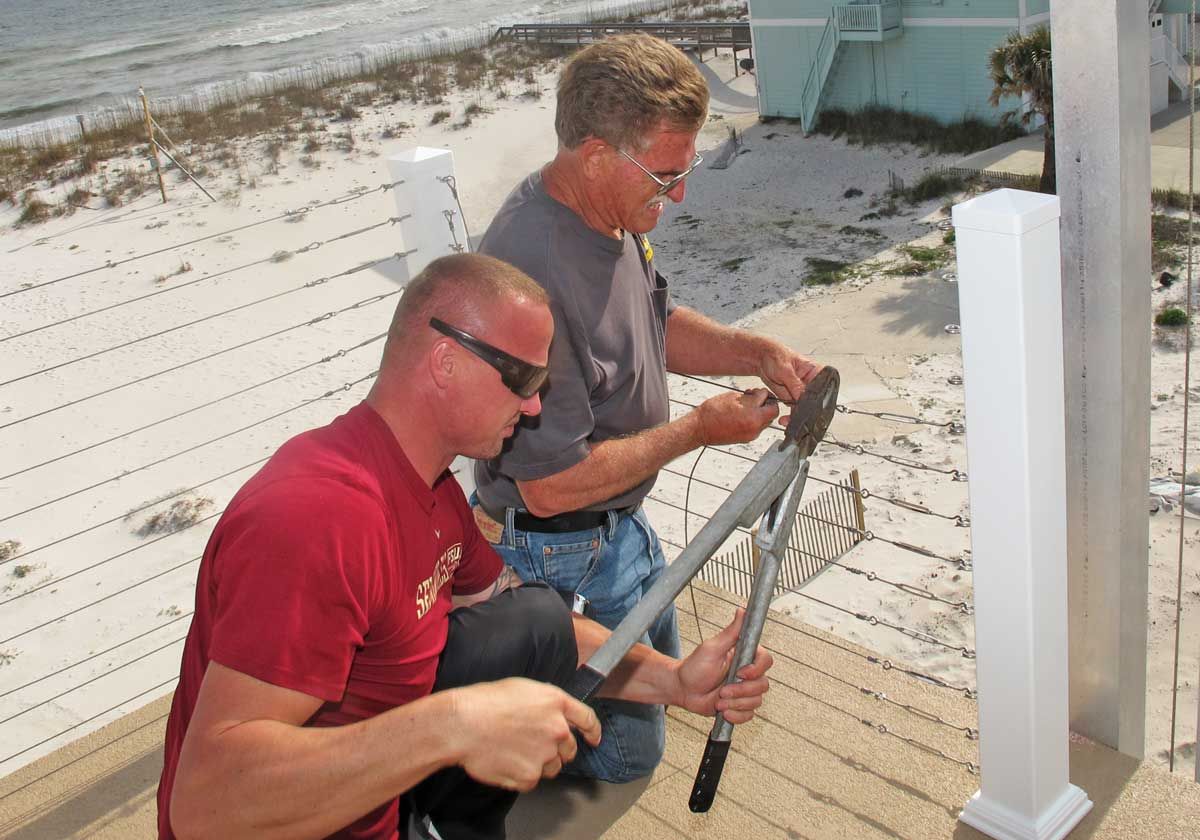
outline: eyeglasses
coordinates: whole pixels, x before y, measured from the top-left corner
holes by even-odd
[[[504,385],[523,399],[528,399],[538,392],[547,380],[549,371],[548,367],[535,365],[513,356],[454,327],[449,325],[437,318],[431,318],[429,325],[437,331],[450,338],[495,369],[499,374]]]
[[[669,181],[663,181],[624,150],[614,146],[617,152],[630,161],[659,186],[659,190],[655,193],[654,198],[666,195],[687,178],[699,165],[703,159],[699,153],[696,154],[690,166],[684,171],[674,176]]]

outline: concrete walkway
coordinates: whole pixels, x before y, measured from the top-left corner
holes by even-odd
[[[1172,189],[1186,192],[1188,183],[1189,113],[1188,103],[1180,102],[1154,115],[1151,120],[1151,181],[1153,189]],[[994,171],[1025,175],[1040,175],[1043,161],[1043,134],[1039,131],[1023,137],[965,157],[955,165],[964,168]]]

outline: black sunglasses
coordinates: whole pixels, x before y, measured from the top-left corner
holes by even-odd
[[[513,356],[454,327],[449,325],[437,318],[431,318],[429,325],[437,331],[450,338],[488,364],[498,372],[504,385],[523,399],[528,399],[538,392],[547,380],[549,371],[548,367],[535,365]]]

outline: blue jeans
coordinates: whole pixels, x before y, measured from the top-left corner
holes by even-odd
[[[660,577],[666,565],[661,546],[643,511],[621,516],[611,512],[606,526],[582,531],[552,534],[518,530],[513,527],[513,510],[509,508],[499,544],[494,545],[501,558],[525,580],[542,580],[561,592],[576,592],[589,600],[589,617],[612,630]],[[562,772],[612,782],[625,782],[651,774],[662,758],[665,745],[665,707],[605,699],[592,702],[602,726],[602,741],[595,749],[581,741],[577,758]],[[640,641],[671,657],[679,657],[679,633],[673,604],[660,616]]]

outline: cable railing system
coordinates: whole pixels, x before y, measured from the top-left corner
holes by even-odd
[[[775,598],[819,606],[868,633],[892,633],[914,648],[907,658],[921,662],[923,649],[935,649],[970,662],[976,654],[970,645],[942,638],[936,633],[883,615],[878,611],[849,606],[824,593],[809,592],[807,582],[799,586],[776,586]],[[895,604],[894,593],[922,600],[950,614],[968,618],[974,611],[969,597],[944,597],[922,586],[849,559],[850,553],[834,558],[823,548],[821,558],[828,570],[861,580],[864,586],[880,587],[870,595],[881,604]],[[696,475],[701,453],[687,470],[677,462],[663,469],[663,477],[646,501],[656,509],[702,523],[709,517],[689,503],[694,485],[712,490],[715,500],[727,497],[741,476],[737,474],[722,481]],[[854,527],[833,514],[809,511],[802,506],[797,525],[850,533],[858,541],[852,552],[865,543],[878,543],[931,561],[956,573],[971,572],[969,549],[956,556],[902,539],[900,534],[881,534],[870,528]],[[889,492],[874,492],[868,487],[854,488],[821,473],[823,466],[819,448],[808,479],[828,488],[831,494],[853,495],[863,504],[873,503],[917,516],[928,517],[964,536],[971,522],[965,513],[943,511]],[[883,671],[900,674],[922,684],[944,689],[970,700],[975,699],[974,685],[961,685],[906,662],[896,662],[891,658],[863,654],[863,658]],[[854,455],[875,456],[874,460],[900,467],[927,471],[936,478],[958,482],[966,481],[966,471],[951,467],[945,468],[853,444],[836,443],[827,435],[826,440],[834,449]],[[901,705],[908,714],[940,722],[976,741],[979,733],[973,723],[950,722],[912,704],[894,704],[883,691],[824,672],[838,684],[894,708]],[[915,739],[907,739],[892,723],[873,720],[838,708],[884,737],[898,737],[910,746],[935,754],[974,773],[978,768],[976,755],[961,758]],[[839,413],[871,416],[880,421],[921,426],[957,436],[966,431],[960,420],[935,421],[920,417],[880,411],[868,411],[839,404]],[[743,472],[759,459],[744,446],[709,446],[705,450],[742,465]],[[712,558],[706,568],[716,567],[731,576],[743,578],[748,587],[754,572],[746,565],[735,565],[719,555]],[[710,582],[705,591],[708,596],[733,606],[745,605],[732,592],[725,594]],[[689,375],[680,377],[716,389],[742,390],[729,382]],[[672,539],[660,529],[660,541],[675,552],[682,551],[684,543]],[[808,638],[848,651],[854,650],[816,633],[807,633]],[[793,629],[796,623],[773,613],[767,622]],[[671,398],[680,409],[696,408],[695,401]],[[683,484],[684,505],[670,498]],[[796,658],[767,646],[777,658],[792,661]],[[702,640],[701,623],[712,623],[697,616],[695,631]],[[751,529],[738,528],[741,540],[752,536]],[[788,553],[814,554],[790,545]],[[680,621],[682,628],[691,627],[690,621]],[[776,439],[765,433],[760,440]],[[799,662],[814,669],[812,663]]]
[[[345,373],[354,353],[377,344],[386,334],[375,331],[310,354],[310,360],[242,384],[229,382],[157,417],[150,415],[116,435],[106,432],[57,446],[58,451],[33,453],[28,464],[12,464],[0,480],[13,487],[56,465],[75,464],[116,444],[188,420],[198,425],[199,413],[307,373],[326,380],[307,397],[272,406],[264,404],[236,424],[208,426],[202,440],[152,448],[149,456],[99,480],[81,480],[40,500],[36,494],[14,493],[0,518],[7,531],[33,516],[54,517],[49,534],[29,548],[19,545],[0,560],[0,570],[54,567],[48,578],[29,575],[0,594],[0,653],[39,638],[42,632],[70,632],[70,622],[129,596],[142,601],[154,582],[171,581],[175,591],[187,591],[201,557],[195,549],[225,508],[218,503],[186,522],[115,551],[112,528],[201,491],[218,497],[226,484],[260,466],[279,442],[299,428],[263,428],[324,400],[358,394],[377,372]],[[39,672],[22,674],[18,685],[0,685],[0,726],[19,726],[67,700],[84,697],[111,675],[127,675],[156,656],[171,658],[171,667],[148,680],[131,680],[126,701],[94,709],[56,726],[43,721],[20,737],[4,736],[0,767],[33,757],[134,702],[166,691],[175,682],[176,650],[191,612],[160,613],[154,620],[131,621],[88,651],[58,657]],[[845,546],[883,545],[970,573],[969,551],[959,556],[912,543],[880,526],[850,526],[836,505],[850,502],[928,517],[951,529],[969,528],[969,517],[887,491],[846,485],[831,476],[813,474],[809,479],[845,499],[801,512],[802,528],[815,543],[790,545],[787,554],[878,592],[879,603],[907,595],[947,615],[970,615],[970,600],[948,595],[836,551]],[[877,655],[779,615],[769,616],[772,625],[856,659],[883,679],[897,676],[973,701],[975,688],[922,667],[919,649],[934,649],[970,660],[974,650],[880,611],[847,604],[794,582],[776,593],[794,601],[815,604],[871,632],[888,632],[915,646],[913,656]],[[0,432],[172,374],[205,370],[215,358],[286,335],[293,345],[306,330],[400,295],[400,288],[364,296],[286,326],[177,360],[111,385],[39,408],[0,424]],[[689,519],[706,520],[700,504],[691,500],[692,486],[727,495],[733,486],[725,477],[757,460],[753,447],[707,447],[714,460],[702,475],[698,457],[690,474],[670,465],[648,502]],[[89,350],[0,382],[1,388],[55,372],[68,373],[80,362],[200,323],[215,325],[236,312],[381,265],[403,253],[354,264],[341,271],[97,350]],[[116,515],[102,508],[89,519],[55,515],[63,502],[102,489],[107,496],[120,482],[170,462],[184,479],[168,492]],[[973,720],[951,720],[866,682],[855,681],[775,645],[767,645],[775,656],[875,703],[885,712],[938,725],[969,741],[978,737]],[[0,335],[0,343],[17,341],[108,312],[169,300],[172,291],[213,281],[216,290],[233,275],[281,261],[276,253],[172,287],[135,295]],[[954,755],[906,734],[904,723],[851,712],[782,676],[775,682],[788,693],[827,705],[877,733],[976,772],[976,758]],[[256,222],[3,293],[7,296],[54,285],[161,253],[392,189],[394,182]],[[828,439],[834,449],[963,481],[964,472]],[[838,411],[960,435],[962,423],[842,406]],[[334,235],[286,253],[297,257],[391,228],[403,217],[389,216],[386,220]],[[235,467],[209,454],[218,443],[242,441],[252,429],[270,433],[261,440],[243,441]],[[701,597],[726,606],[739,605],[738,595],[708,586]],[[710,563],[734,576],[750,576],[750,571],[716,556]],[[682,504],[667,497],[666,481],[687,482]],[[208,469],[198,474],[178,459],[197,454]],[[697,610],[696,629],[717,624]],[[728,383],[696,378],[707,387],[732,388]],[[109,550],[95,552],[83,538],[105,544]],[[664,533],[663,544],[678,549],[683,545]]]
[[[29,548],[16,539],[7,541],[0,563],[6,585],[0,595],[0,653],[13,679],[0,683],[1,768],[33,759],[66,738],[99,725],[114,712],[169,688],[176,678],[178,652],[191,612],[159,611],[157,621],[145,615],[151,592],[187,590],[200,558],[193,545],[205,538],[225,506],[210,505],[188,520],[143,533],[130,545],[122,526],[197,493],[221,496],[230,480],[245,479],[287,435],[300,431],[289,415],[342,396],[364,396],[379,358],[360,359],[362,350],[380,346],[391,311],[369,308],[400,296],[403,285],[374,292],[358,282],[352,290],[334,292],[346,302],[328,309],[329,297],[315,302],[318,314],[221,346],[221,341],[188,343],[166,363],[104,387],[17,415],[0,427],[30,437],[32,422],[144,383],[158,391],[168,382],[210,371],[214,359],[279,338],[308,350],[309,361],[287,365],[246,365],[238,383],[219,373],[158,415],[134,411],[118,433],[86,434],[104,425],[94,422],[72,427],[70,435],[35,448],[9,447],[30,462],[7,460],[0,482],[9,499],[0,514],[4,538],[32,530],[39,537]],[[128,295],[78,313],[54,304],[45,311],[66,312],[63,317],[20,326],[0,339],[9,345],[45,337],[37,335],[107,313],[143,312],[147,306],[165,307],[182,288],[202,289],[220,301],[230,282],[256,268],[240,285],[252,290],[274,264],[287,262],[289,276],[302,263],[292,258],[351,244],[347,268],[180,324],[140,332],[128,340],[95,350],[82,346],[69,359],[5,379],[0,389],[47,375],[59,376],[45,391],[62,395],[90,377],[71,373],[77,363],[200,323],[215,328],[236,312],[376,267],[412,252],[393,253],[367,262],[355,257],[406,217],[401,215],[325,237],[300,248],[267,256],[163,289]],[[67,281],[264,224],[293,220],[320,208],[351,203],[399,184],[394,181],[225,230],[2,293],[6,297],[49,287],[68,289]],[[83,647],[66,638],[64,655],[47,655],[37,668],[11,669],[26,647],[51,643],[82,619],[104,623],[115,603],[125,619]],[[152,434],[170,439],[180,431],[207,430],[201,440],[142,446],[149,456],[93,480],[80,480],[113,449]],[[113,516],[116,487],[171,480],[148,472],[162,464],[191,481]],[[60,514],[64,501],[87,498],[91,518]],[[76,483],[39,481],[46,469],[59,465]],[[357,310],[364,316],[331,332],[320,328]],[[309,390],[311,396],[279,401],[280,388]],[[218,446],[243,455],[230,470],[227,453],[213,451]],[[211,421],[213,408],[243,422]],[[52,489],[45,499],[25,488],[36,485]],[[131,697],[111,705],[118,686]],[[63,716],[63,709],[87,709],[86,713]],[[156,685],[146,680],[147,667],[158,676]],[[244,373],[271,371],[251,381]],[[362,337],[363,320],[376,327]],[[146,322],[163,324],[156,310]],[[26,354],[41,361],[36,344]],[[287,311],[312,310],[308,302]],[[257,410],[240,408],[249,400]]]

